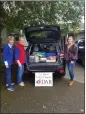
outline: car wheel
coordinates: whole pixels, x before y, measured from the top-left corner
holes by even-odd
[[[59,75],[59,77],[64,78],[65,74],[66,73],[63,73]]]
[[[63,77],[64,79],[65,73],[60,73],[56,72],[55,75],[57,77],[62,79]]]

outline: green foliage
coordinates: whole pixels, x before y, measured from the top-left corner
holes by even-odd
[[[25,27],[27,26],[42,25],[46,24],[49,25],[60,25],[63,30],[64,28],[64,34],[71,30],[76,31],[79,26],[80,21],[81,23],[81,18],[84,14],[84,0],[80,0],[76,1],[70,0],[60,1],[60,0],[58,1],[15,1],[15,6],[14,6],[12,1],[3,2],[5,7],[4,8],[7,15],[6,20],[6,28],[8,28],[8,31],[12,31],[16,29],[19,31]]]
[[[5,18],[6,14],[4,9],[3,6],[3,2],[0,2],[0,45],[2,43],[1,34],[1,32],[3,28],[5,25]]]

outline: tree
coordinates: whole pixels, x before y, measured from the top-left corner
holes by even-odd
[[[5,25],[5,15],[6,15],[5,11],[3,7],[3,2],[0,1],[0,45],[1,43],[1,32],[3,29]]]
[[[18,30],[18,31],[22,29],[26,26],[43,25],[45,24],[49,25],[57,25],[59,24],[64,31],[65,34],[69,31],[71,30],[76,31],[79,26],[80,22],[81,22],[81,18],[84,14],[84,0],[74,1],[70,0],[66,0],[64,1],[15,1],[15,6],[14,6],[12,1],[3,2],[5,11],[7,15],[6,22],[6,26],[8,29],[8,31],[11,31]]]

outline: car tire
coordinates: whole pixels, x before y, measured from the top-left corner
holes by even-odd
[[[65,74],[66,73],[61,73],[55,72],[55,76],[60,78],[64,78]]]
[[[65,74],[66,73],[60,73],[59,77],[64,78]]]

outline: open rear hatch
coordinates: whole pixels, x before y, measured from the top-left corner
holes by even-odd
[[[59,42],[61,33],[60,28],[59,26],[44,26],[42,27],[28,27],[24,29],[25,33],[25,35],[28,42],[29,40],[29,47],[27,51],[28,52],[27,55],[28,56],[27,65],[29,71],[56,71],[58,69],[60,61],[59,54],[61,51],[58,43],[56,42]],[[35,45],[37,47],[39,47],[39,50],[34,50]],[[49,50],[50,46],[51,48],[53,45],[54,49]]]
[[[61,35],[60,27],[58,26],[51,26],[47,25],[49,26],[45,26],[41,27],[43,26],[32,27],[28,27],[24,28],[25,35],[27,40],[28,41],[33,44],[33,43],[37,44],[38,43],[51,42],[55,42],[60,39],[60,33]]]

